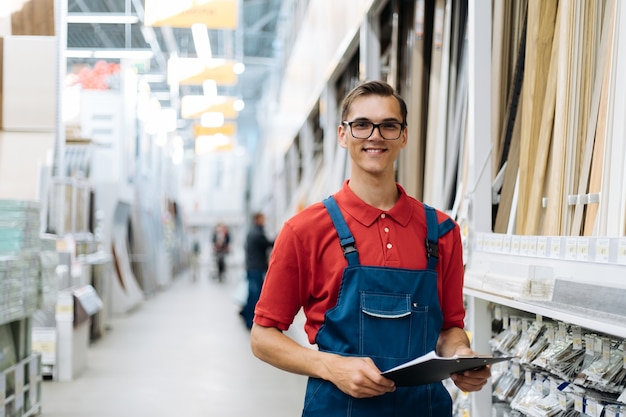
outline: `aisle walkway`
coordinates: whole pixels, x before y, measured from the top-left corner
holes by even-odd
[[[112,319],[110,331],[102,338],[91,345],[88,354],[88,369],[72,382],[44,381],[42,392],[42,417],[160,417],[173,416],[196,417],[239,417],[253,415],[257,417],[291,417],[300,415],[306,382],[306,378],[277,370],[261,362],[250,353],[249,334],[238,314],[238,308],[232,299],[235,283],[242,273],[233,270],[227,282],[220,284],[205,278],[194,283],[185,276],[178,277],[169,288],[146,300],[134,311],[125,316]]]

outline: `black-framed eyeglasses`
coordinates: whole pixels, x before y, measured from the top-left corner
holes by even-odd
[[[349,126],[352,136],[357,139],[369,139],[377,127],[381,136],[384,140],[397,140],[401,135],[405,124],[401,122],[393,121],[382,122],[377,124],[372,122],[359,120],[350,122],[346,121],[341,122]]]

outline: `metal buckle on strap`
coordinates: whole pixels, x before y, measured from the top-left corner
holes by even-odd
[[[436,242],[431,241],[427,238],[425,242],[427,257],[430,258],[432,257],[437,259],[439,258],[438,251],[438,246]]]
[[[348,244],[342,247],[343,249],[344,255],[347,255],[352,253],[357,252],[357,250],[354,242],[350,244]]]

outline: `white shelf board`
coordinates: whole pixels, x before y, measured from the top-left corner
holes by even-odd
[[[613,315],[570,306],[552,305],[548,302],[539,302],[513,299],[482,291],[468,288],[464,288],[465,295],[481,299],[512,308],[571,324],[578,325],[584,328],[595,331],[622,338],[626,338],[626,326],[624,326],[625,317],[621,318]]]

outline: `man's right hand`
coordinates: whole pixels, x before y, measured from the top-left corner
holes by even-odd
[[[355,398],[362,398],[378,396],[395,391],[395,382],[383,376],[370,357],[348,357],[302,346],[284,334],[279,329],[272,327],[264,327],[254,323],[251,332],[251,345],[254,355],[260,359],[280,369],[299,374],[326,380],[334,384],[343,392]]]

